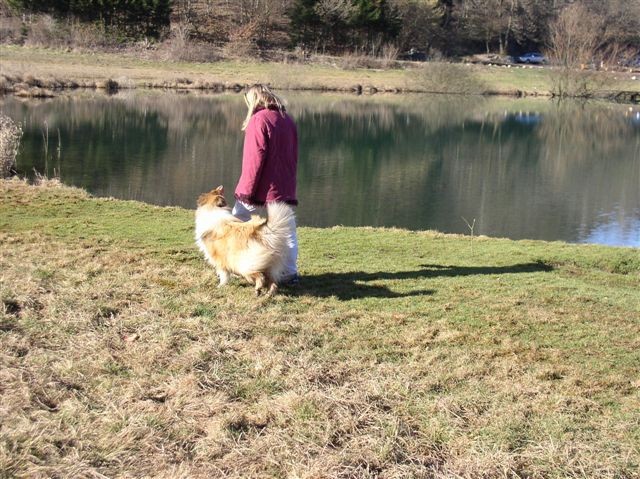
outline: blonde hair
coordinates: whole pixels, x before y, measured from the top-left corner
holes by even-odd
[[[247,115],[242,125],[242,130],[245,131],[252,116],[256,109],[260,107],[265,108],[275,108],[280,111],[283,115],[286,110],[283,100],[271,90],[268,86],[261,84],[255,84],[248,88],[244,95],[244,99],[248,109]]]

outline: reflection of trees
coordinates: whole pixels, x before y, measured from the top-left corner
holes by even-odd
[[[623,158],[629,147],[629,136],[621,133],[630,132],[630,126],[620,107],[616,105],[606,105],[582,104],[562,101],[554,105],[551,114],[547,115],[537,131],[537,135],[547,148],[548,160],[545,166],[549,169],[548,173],[554,178],[562,179],[573,171],[576,165],[587,166],[589,162],[607,160],[606,166],[610,166],[610,162]]]
[[[544,160],[541,165],[541,171],[556,193],[571,195],[567,202],[573,203],[572,222],[587,232],[600,225],[593,223],[594,213],[605,213],[616,212],[621,215],[617,219],[624,229],[640,211],[640,136],[640,130],[633,127],[617,105],[582,105],[574,103],[560,102],[541,125],[537,132],[540,142],[544,144]]]
[[[25,136],[20,156],[20,168],[25,172],[45,170],[42,132],[46,120],[49,131],[49,157],[57,149],[59,128],[61,146],[60,165],[64,181],[87,188],[95,193],[138,199],[158,204],[181,204],[190,207],[194,201],[194,187],[198,192],[211,187],[211,182],[230,183],[236,180],[241,166],[228,159],[230,150],[236,160],[240,157],[242,138],[239,128],[243,117],[243,110],[236,100],[223,96],[201,98],[194,95],[125,93],[114,97],[98,96],[62,96],[51,101],[22,103],[12,99],[6,100],[2,106],[12,117],[26,121]],[[48,162],[49,173],[59,164],[55,158]]]
[[[623,106],[521,101],[475,97],[357,97],[330,95],[290,94],[290,111],[298,123],[300,140],[299,191],[301,224],[381,225],[469,232],[460,217],[477,218],[475,233],[518,237],[578,239],[578,230],[586,234],[599,226],[598,213],[617,211],[624,223],[640,208],[640,131],[625,119]],[[63,180],[87,187],[94,192],[162,204],[175,204],[192,207],[198,193],[222,183],[231,192],[239,175],[243,135],[239,128],[246,110],[240,95],[206,96],[134,92],[108,97],[58,98],[53,101],[23,104],[12,98],[0,102],[0,107],[14,119],[27,119],[19,167],[28,171],[32,165],[43,170],[41,126],[45,120],[49,123],[51,153],[57,147],[57,127],[61,130]],[[541,111],[540,122],[529,122],[534,117],[517,112]]]
[[[300,105],[295,113],[300,132],[301,158],[299,174],[300,199],[321,207],[302,211],[302,221],[318,225],[345,224],[398,224],[393,212],[406,201],[406,197],[396,198],[408,184],[422,190],[415,180],[426,178],[431,165],[423,153],[429,145],[424,141],[434,133],[463,121],[471,105],[484,102],[482,98],[466,99],[439,96],[428,102],[412,103],[380,103],[360,98],[354,98],[323,104],[311,103]]]
[[[138,186],[140,193],[140,199],[158,204],[174,204],[190,207],[195,206],[195,199],[199,193],[223,183],[230,194],[240,173],[243,136],[240,128],[245,112],[242,97],[225,95],[209,96],[188,95],[163,93],[142,95],[134,94],[123,100],[129,108],[138,111],[153,111],[166,119],[168,147],[163,157],[156,160],[156,168],[152,176],[141,178]],[[155,189],[155,182],[163,185],[164,191]]]
[[[577,239],[577,232],[595,228],[599,212],[619,210],[624,218],[632,218],[634,208],[640,208],[638,144],[640,136],[626,121],[619,106],[606,107],[569,105],[558,108],[546,102],[546,110],[538,124],[522,123],[515,117],[494,112],[486,116],[487,103],[460,105],[448,111],[421,104],[397,108],[392,106],[358,107],[343,121],[341,112],[315,113],[319,118],[300,116],[306,159],[302,164],[301,193],[311,204],[323,206],[304,212],[307,221],[317,224],[376,224],[466,232],[461,216],[478,219],[476,233],[520,237]],[[383,108],[384,114],[377,115],[375,108]]]
[[[25,122],[25,134],[21,148],[19,168],[27,174],[34,169],[39,172],[53,174],[53,168],[62,169],[62,178],[69,177],[74,184],[92,189],[106,186],[115,174],[128,177],[136,173],[145,174],[153,166],[154,160],[162,155],[167,146],[166,123],[156,112],[134,112],[122,104],[114,103],[99,97],[84,98],[66,97],[49,102],[31,103],[14,103],[5,106],[13,116]],[[64,161],[67,157],[76,159],[70,162]],[[48,149],[48,156],[45,160],[45,153]]]

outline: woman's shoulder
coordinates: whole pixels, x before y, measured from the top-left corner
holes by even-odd
[[[289,114],[285,111],[281,111],[277,109],[260,109],[253,114],[250,121],[254,126],[269,125],[274,125],[280,121],[284,120],[288,122],[293,122],[293,121]]]
[[[254,112],[250,119],[248,123],[248,128],[262,128],[268,121],[268,113],[267,115],[268,110],[264,109],[261,109]]]

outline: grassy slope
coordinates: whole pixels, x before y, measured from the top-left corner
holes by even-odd
[[[0,477],[92,476],[251,477],[637,477],[640,454],[640,254],[637,250],[526,241],[515,241],[378,229],[300,229],[302,284],[273,298],[254,299],[251,288],[237,282],[219,291],[212,271],[203,261],[192,243],[192,211],[89,197],[80,190],[58,187],[31,187],[17,181],[0,182],[0,297],[4,306],[0,310]]]
[[[311,64],[290,64],[244,61],[222,61],[211,63],[195,63],[145,60],[129,55],[121,54],[64,52],[59,50],[10,46],[0,46],[0,56],[3,74],[30,76],[38,78],[55,78],[88,82],[102,81],[108,78],[120,80],[126,78],[139,86],[147,84],[175,84],[176,80],[187,78],[194,82],[216,82],[229,85],[268,82],[277,88],[350,89],[356,85],[373,86],[380,90],[391,89],[428,90],[432,92],[434,88],[419,70],[390,70],[354,69],[347,70],[327,65]],[[536,68],[508,68],[481,66],[469,66],[470,78],[482,85],[480,91],[511,93],[519,90],[530,94],[549,94],[551,83],[547,70]],[[632,73],[601,73],[602,89],[609,91],[638,91],[638,82],[631,80]],[[443,85],[444,91],[453,92],[447,85]]]

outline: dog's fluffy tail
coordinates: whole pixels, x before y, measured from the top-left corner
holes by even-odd
[[[279,261],[276,261],[272,270],[276,280],[282,275],[285,262],[289,254],[289,242],[291,237],[295,230],[296,225],[295,220],[295,215],[292,207],[286,203],[278,202],[267,204],[267,223],[260,230],[262,242],[266,245],[279,256]]]
[[[273,250],[283,252],[287,251],[287,243],[295,228],[295,215],[292,207],[285,203],[279,202],[267,204],[267,222],[265,226],[262,230],[263,239]]]

